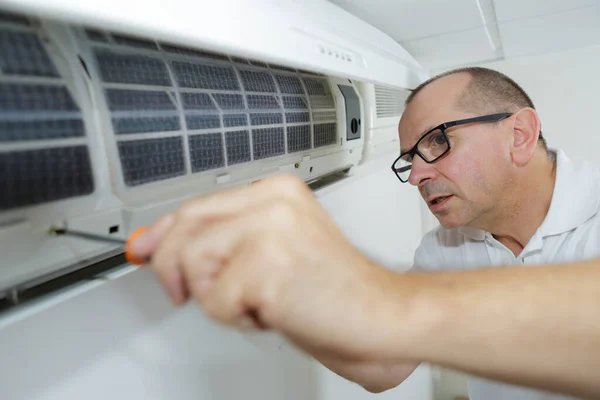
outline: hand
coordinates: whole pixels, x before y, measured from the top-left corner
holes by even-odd
[[[368,359],[382,346],[377,338],[378,322],[399,317],[392,309],[393,288],[390,284],[392,273],[364,258],[345,238],[302,181],[294,176],[281,176],[267,179],[250,186],[216,193],[191,200],[172,213],[155,222],[133,245],[133,251],[140,257],[151,257],[151,266],[174,303],[180,304],[192,296],[209,316],[223,323],[242,329],[275,329],[310,354],[327,352],[336,357]]]

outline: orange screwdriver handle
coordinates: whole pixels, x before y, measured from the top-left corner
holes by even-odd
[[[147,231],[147,227],[143,226],[135,230],[129,237],[126,242],[125,249],[125,256],[127,261],[132,264],[137,265],[144,265],[148,264],[149,260],[139,258],[134,255],[131,249],[133,242],[140,236]]]

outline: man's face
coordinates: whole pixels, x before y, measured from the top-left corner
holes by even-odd
[[[415,154],[409,179],[409,183],[417,187],[430,210],[436,217],[442,226],[449,229],[461,226],[469,226],[484,229],[494,221],[495,213],[510,188],[510,178],[509,174],[510,158],[507,150],[512,133],[510,124],[476,123],[449,128],[446,132],[451,144],[451,151],[431,165]],[[469,75],[461,73],[447,76],[429,84],[418,93],[405,111],[399,124],[399,133],[402,152],[410,149],[425,132],[442,123],[480,115],[457,110],[456,101],[470,79]]]

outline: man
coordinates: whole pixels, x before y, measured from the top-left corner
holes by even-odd
[[[579,395],[600,395],[600,356],[599,270],[592,262],[570,267],[533,267],[524,264],[565,262],[600,255],[599,170],[585,165],[571,164],[561,152],[554,156],[539,139],[541,124],[532,105],[513,93],[525,94],[504,76],[485,70],[472,68],[445,75],[420,86],[410,98],[399,126],[403,154],[393,167],[399,178],[417,186],[442,226],[426,236],[416,254],[414,274],[398,274],[372,263],[351,246],[302,182],[288,175],[265,180],[258,184],[194,199],[160,220],[135,243],[134,250],[141,258],[151,256],[153,269],[174,303],[180,304],[192,296],[212,318],[242,329],[273,328],[332,370],[376,393],[398,385],[422,362],[449,366],[491,379]],[[471,381],[471,399],[553,399],[558,397],[482,381]],[[475,266],[518,264],[522,267],[476,269]],[[460,272],[422,272],[442,268],[474,269]],[[466,123],[439,124],[484,116]]]
[[[399,124],[400,140],[404,152],[395,164],[399,178],[417,186],[423,198],[440,223],[440,228],[426,235],[415,255],[415,269],[470,269],[486,265],[503,265],[553,263],[589,259],[600,255],[600,246],[597,235],[600,225],[597,214],[600,198],[600,176],[598,166],[570,162],[562,151],[550,151],[541,132],[541,125],[532,101],[522,88],[510,78],[496,71],[482,68],[464,68],[437,76],[416,88],[407,100],[407,107]],[[469,379],[470,399],[559,399],[478,379]]]

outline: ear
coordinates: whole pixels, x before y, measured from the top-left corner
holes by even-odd
[[[514,121],[511,148],[511,156],[515,164],[519,166],[527,164],[532,157],[536,149],[540,130],[540,121],[536,111],[528,107],[520,110],[513,114]]]

